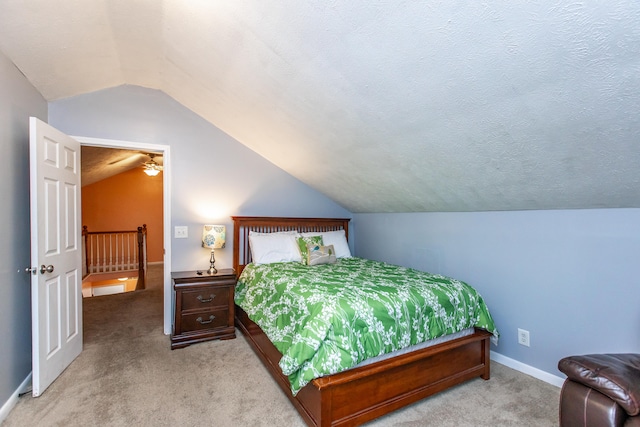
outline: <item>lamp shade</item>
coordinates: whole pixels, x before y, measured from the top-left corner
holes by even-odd
[[[222,225],[204,225],[203,230],[202,243],[202,247],[213,249],[219,249],[225,247],[226,235],[226,227]]]

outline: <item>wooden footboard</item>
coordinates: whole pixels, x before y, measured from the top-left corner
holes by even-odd
[[[252,322],[240,307],[236,306],[236,325],[242,332],[255,352],[309,426],[355,426],[388,413],[455,385],[476,377],[490,379],[490,333],[477,329],[474,334],[340,373],[316,379],[303,388],[296,396],[292,395],[287,377],[283,375],[278,365],[281,355],[258,326]]]

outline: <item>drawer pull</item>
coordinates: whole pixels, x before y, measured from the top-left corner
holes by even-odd
[[[198,295],[197,299],[202,303],[206,303],[210,302],[215,298],[215,294],[210,294],[210,297],[207,299],[203,299],[202,295]]]
[[[203,321],[202,317],[199,317],[195,320],[199,323],[203,325],[206,324],[212,323],[215,318],[215,316],[214,315],[210,315],[208,321]]]

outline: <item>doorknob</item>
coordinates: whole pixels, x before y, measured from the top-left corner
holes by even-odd
[[[46,272],[51,273],[54,271],[54,267],[53,265],[45,266],[43,263],[40,268],[40,273],[43,274]]]
[[[24,273],[36,275],[38,270],[37,271],[37,267],[28,267],[24,269]]]

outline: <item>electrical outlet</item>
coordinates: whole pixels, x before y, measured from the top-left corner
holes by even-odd
[[[186,226],[175,226],[174,229],[174,237],[177,238],[188,238],[188,227]]]
[[[530,335],[529,331],[522,329],[518,328],[518,343],[525,346],[530,347]]]

